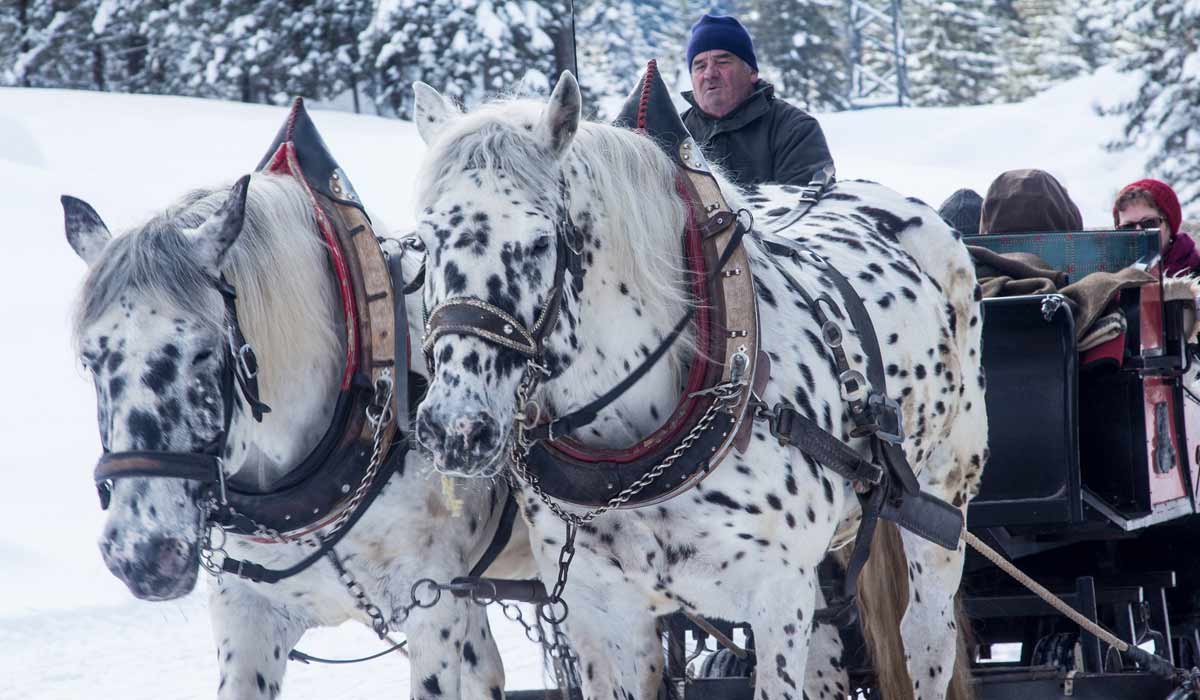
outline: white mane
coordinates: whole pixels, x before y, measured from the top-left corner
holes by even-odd
[[[263,400],[269,404],[275,400],[286,378],[311,374],[313,358],[341,357],[343,342],[337,314],[329,310],[340,308],[328,270],[326,249],[317,231],[311,204],[302,186],[292,177],[255,174],[248,192],[243,231],[228,253],[222,271],[237,291],[239,320],[261,364],[260,389]],[[227,197],[228,187],[190,193],[142,227],[112,240],[87,275],[75,316],[75,336],[129,290],[154,294],[156,299],[218,329],[224,326],[222,311],[211,306],[211,281],[191,258],[191,248],[183,232],[199,225],[218,210]]]
[[[687,211],[676,190],[676,167],[657,145],[641,134],[595,122],[583,122],[561,165],[548,151],[535,131],[544,105],[527,99],[492,103],[451,121],[431,145],[418,179],[418,208],[427,207],[453,187],[456,180],[468,172],[490,180],[500,172],[535,196],[558,197],[560,175],[565,171],[570,185],[572,214],[579,224],[582,216],[591,215],[594,234],[602,239],[603,255],[612,257],[615,266],[628,271],[624,277],[633,292],[643,299],[648,319],[659,327],[668,327],[676,321],[689,299],[683,280],[679,240],[687,219]]]

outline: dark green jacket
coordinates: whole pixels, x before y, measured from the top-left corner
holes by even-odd
[[[722,118],[717,119],[703,112],[698,106],[691,91],[684,92],[683,96],[693,106],[682,114],[686,126],[706,156],[722,168],[728,176],[743,186],[765,183],[807,185],[814,172],[833,162],[819,122],[805,112],[774,96],[774,86],[759,79],[751,96]]]

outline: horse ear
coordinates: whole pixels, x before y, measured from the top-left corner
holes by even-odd
[[[413,85],[414,95],[413,120],[423,141],[428,145],[452,118],[457,110],[435,89],[422,81],[415,81]]]
[[[551,95],[542,117],[541,131],[549,146],[551,153],[557,158],[562,156],[571,142],[579,126],[581,115],[582,100],[579,85],[570,71],[564,71]]]
[[[235,183],[221,208],[196,228],[185,232],[185,236],[192,242],[194,254],[198,263],[215,275],[219,270],[224,255],[237,239],[243,228],[248,187],[251,176],[245,175]]]
[[[60,199],[63,207],[66,236],[70,245],[84,262],[90,265],[98,258],[101,252],[111,239],[111,235],[107,227],[92,207],[83,200],[64,194]]]

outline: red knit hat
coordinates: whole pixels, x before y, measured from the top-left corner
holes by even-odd
[[[1181,207],[1176,194],[1170,186],[1163,182],[1155,179],[1141,179],[1126,186],[1118,193],[1117,200],[1128,191],[1139,189],[1149,193],[1154,201],[1157,208],[1163,215],[1170,228],[1172,236],[1179,235],[1182,218]],[[1114,227],[1119,221],[1119,211],[1114,204],[1113,213]]]

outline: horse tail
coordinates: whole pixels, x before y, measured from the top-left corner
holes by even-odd
[[[857,600],[862,631],[876,676],[877,696],[893,700],[911,700],[913,696],[912,684],[907,669],[905,652],[900,633],[901,621],[908,603],[908,566],[898,528],[891,522],[880,520],[877,525],[870,556],[859,577]],[[955,667],[947,694],[948,700],[972,700],[973,694],[970,681],[969,644],[970,624],[963,612],[960,598],[956,597],[955,609],[958,639]]]

